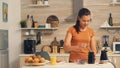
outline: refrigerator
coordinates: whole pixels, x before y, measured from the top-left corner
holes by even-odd
[[[8,30],[6,30],[0,29],[0,68],[9,68],[9,60],[8,57],[9,59],[8,54]]]

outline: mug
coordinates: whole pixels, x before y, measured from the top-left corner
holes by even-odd
[[[89,52],[88,55],[88,64],[94,64],[95,63],[94,52]]]
[[[51,28],[51,24],[45,24],[45,28]]]
[[[29,35],[29,34],[28,30],[27,33],[26,31],[24,35]]]
[[[30,30],[30,35],[35,35],[35,34],[34,30]]]

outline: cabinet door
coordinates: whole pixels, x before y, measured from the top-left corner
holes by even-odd
[[[0,50],[0,68],[9,68],[9,64],[8,57],[8,50]]]

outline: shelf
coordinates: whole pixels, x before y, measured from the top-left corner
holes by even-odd
[[[22,30],[57,30],[57,28],[19,28]]]
[[[43,5],[35,4],[31,4],[27,6],[30,7],[49,7],[49,5]]]
[[[110,26],[106,20],[100,27],[100,28],[105,29],[120,29],[120,26]]]
[[[35,32],[38,31],[36,32],[40,31],[42,35],[48,35],[53,33],[55,29],[56,30],[58,29],[56,28],[19,28],[22,30],[29,31],[30,33],[31,30],[35,30]],[[26,36],[35,36],[33,35],[23,35]]]

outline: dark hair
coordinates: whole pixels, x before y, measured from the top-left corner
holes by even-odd
[[[74,26],[75,29],[78,34],[80,31],[79,26],[80,28],[79,24],[80,26],[80,21],[78,19],[79,16],[80,18],[85,15],[90,15],[91,14],[90,10],[86,8],[83,8],[79,10],[77,20],[75,25]]]

